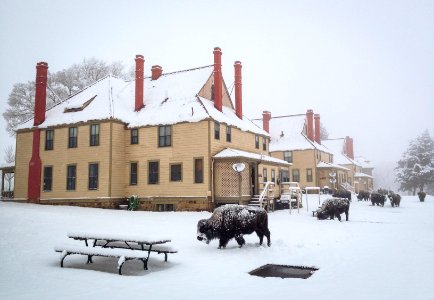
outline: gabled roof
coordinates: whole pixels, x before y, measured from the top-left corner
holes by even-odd
[[[317,165],[317,168],[322,168],[329,169],[327,168],[333,169],[337,169],[347,171],[351,170],[347,168],[340,165],[335,164],[331,163],[327,163],[327,162],[320,161]]]
[[[359,163],[345,155],[344,153],[345,143],[345,139],[343,138],[340,138],[336,139],[331,139],[323,140],[322,143],[324,146],[328,148],[331,153],[333,153],[333,160],[335,164],[346,165],[356,165],[361,167],[360,163]]]
[[[374,178],[373,176],[363,173],[356,173],[355,172],[354,177],[364,178],[362,177],[367,178]]]
[[[357,157],[354,159],[363,167],[361,168],[368,169],[374,169],[374,167],[371,161],[361,156]]]
[[[289,166],[292,165],[292,164],[280,159],[275,158],[267,155],[249,152],[236,149],[228,148],[227,148],[214,155],[214,158],[244,158],[249,160],[258,161],[264,161],[270,163],[272,163]]]
[[[245,116],[241,121],[232,109],[224,106],[222,112],[218,111],[211,100],[199,97],[198,94],[213,74],[213,65],[198,68],[163,74],[156,81],[149,77],[144,78],[144,107],[139,111],[135,113],[135,82],[123,80],[110,75],[98,81],[46,111],[46,119],[38,128],[79,123],[83,122],[109,120],[118,120],[124,123],[130,128],[137,127],[163,125],[170,125],[183,122],[196,122],[208,119],[213,119],[231,126],[237,127],[244,131],[249,131],[257,134],[269,136],[266,132],[256,126]],[[33,118],[17,127],[16,130],[33,128]]]
[[[270,152],[279,151],[289,151],[298,150],[315,149],[329,153],[331,152],[322,145],[308,139],[304,132],[304,129],[306,121],[306,114],[298,114],[296,115],[292,115],[272,117],[269,124],[271,140],[270,143]],[[262,127],[262,119],[254,119],[253,121],[258,126]]]

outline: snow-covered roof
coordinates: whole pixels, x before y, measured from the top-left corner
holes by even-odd
[[[309,140],[303,132],[305,126],[306,118],[306,114],[298,114],[294,115],[271,117],[269,125],[271,139],[270,144],[270,152],[279,151],[291,151],[298,150],[315,149],[329,153],[331,152],[325,147],[313,141]],[[262,127],[262,119],[256,119],[252,121],[258,126]]]
[[[339,138],[337,139],[331,139],[323,140],[322,143],[324,146],[328,148],[331,153],[333,153],[333,160],[335,164],[344,165],[353,165],[362,166],[357,162],[344,154],[345,140],[344,138]]]
[[[184,122],[196,122],[211,118],[246,131],[269,136],[266,132],[252,123],[248,118],[239,119],[233,110],[224,106],[221,113],[215,108],[212,101],[199,97],[198,94],[213,73],[213,65],[182,71],[163,74],[156,80],[146,76],[144,83],[144,107],[139,111],[135,113],[135,81],[125,81],[110,75],[98,81],[62,102],[47,111],[45,120],[38,128],[44,128],[52,126],[64,125],[99,120],[107,120],[112,119],[121,121],[131,128],[145,126],[168,125]],[[33,128],[33,119],[19,125],[16,130]]]
[[[342,170],[349,171],[349,169],[340,165],[335,164],[321,161],[317,164],[317,168],[332,168]]]
[[[223,150],[215,155],[214,154],[214,158],[245,158],[250,160],[261,161],[272,163],[280,164],[289,166],[292,165],[292,164],[280,159],[279,159],[266,155],[255,153],[240,150],[229,148],[225,148],[227,149]]]
[[[356,157],[355,160],[363,167],[361,168],[368,169],[374,169],[374,167],[371,161],[365,158],[366,157],[358,156],[360,157]]]
[[[355,172],[354,177],[361,177],[370,178],[374,178],[373,176],[363,173],[356,173]]]
[[[11,162],[13,163],[8,163],[0,164],[0,169],[4,169],[13,168],[15,167],[15,162]]]

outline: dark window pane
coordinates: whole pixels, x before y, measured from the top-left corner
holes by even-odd
[[[259,136],[257,135],[255,135],[255,148],[259,149]]]
[[[217,122],[215,122],[214,125],[214,138],[218,140],[220,139],[220,124]]]
[[[300,176],[299,169],[293,169],[292,172],[293,181],[296,182],[300,182]]]
[[[138,144],[139,139],[138,138],[138,129],[131,129],[131,144]]]
[[[195,175],[194,173],[195,179],[195,183],[203,183],[203,159],[195,159]]]
[[[170,168],[171,175],[170,180],[173,181],[181,181],[182,179],[182,169],[181,164],[177,164],[175,165],[171,165]]]
[[[90,127],[90,146],[98,146],[99,144],[99,124],[92,124]]]
[[[267,169],[263,169],[263,181],[264,183],[268,181],[268,174]]]
[[[292,156],[292,151],[285,151],[284,154],[284,160],[290,163],[294,162],[293,161]]]
[[[74,165],[70,165],[68,166],[67,167],[67,190],[75,190],[76,188],[76,166]]]
[[[131,163],[130,166],[130,185],[137,185],[138,175],[138,164],[136,163]]]
[[[265,136],[264,138],[263,136],[263,149],[264,151],[267,150],[267,149],[266,144],[267,146],[266,140]]]
[[[46,130],[45,148],[45,150],[53,150],[54,146],[54,130]]]
[[[229,127],[226,127],[226,140],[227,142],[231,142],[231,127],[227,126]]]
[[[158,184],[159,180],[159,162],[149,162],[149,170],[148,183],[151,184]]]
[[[69,128],[68,146],[68,148],[76,148],[77,146],[77,129],[76,127],[73,127]]]
[[[43,190],[46,191],[51,191],[52,189],[52,167],[44,167],[44,177]]]
[[[158,131],[158,139],[159,147],[164,147],[171,146],[171,126],[159,126]]]
[[[312,169],[307,169],[306,172],[306,178],[307,182],[312,182],[313,180],[313,178]]]
[[[91,189],[97,189],[98,187],[98,164],[89,164],[89,173],[88,188]]]

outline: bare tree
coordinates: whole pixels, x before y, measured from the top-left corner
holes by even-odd
[[[15,151],[13,147],[11,146],[9,146],[4,149],[4,161],[8,164],[14,164],[15,162]],[[7,190],[11,192],[12,182],[14,178],[14,173],[6,173],[5,175],[5,179],[7,183]]]
[[[324,123],[320,123],[320,136],[321,134],[320,138],[321,140],[325,140],[329,138],[329,134],[326,128],[323,124]]]
[[[101,79],[110,74],[122,78],[126,79],[130,77],[128,74],[124,73],[124,65],[119,61],[108,64],[101,60],[95,58],[85,59],[79,64],[75,64],[68,68],[54,73],[49,73],[47,85],[47,109],[55,104],[65,99],[81,90],[87,86]],[[33,117],[34,111],[34,104],[35,82],[31,81],[25,83],[16,83],[13,87],[8,99],[8,107],[3,115],[7,124],[7,130],[12,136],[14,133],[14,128],[19,124]]]

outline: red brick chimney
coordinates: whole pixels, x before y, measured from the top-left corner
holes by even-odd
[[[321,144],[321,134],[320,119],[320,115],[318,114],[314,114],[315,128],[315,141],[319,144]]]
[[[163,71],[161,66],[157,65],[153,65],[155,66],[152,66],[151,70],[152,74],[152,80],[156,80],[161,76],[162,72]]]
[[[353,139],[348,136],[346,136],[345,141],[345,153],[349,158],[354,159],[353,144]]]
[[[263,130],[265,130],[268,134],[269,132],[269,122],[271,118],[271,112],[267,111],[263,111],[263,119],[262,117],[263,123]]]
[[[235,73],[235,98],[236,114],[238,118],[242,119],[242,72],[241,74],[242,65],[240,61],[235,61],[234,65]]]
[[[28,176],[28,186],[27,197],[30,202],[39,203],[41,187],[41,173],[42,163],[40,157],[40,129],[36,127],[33,131],[32,155],[29,163]],[[45,119],[46,105],[46,96],[47,78],[48,64],[45,62],[39,62],[36,66],[35,96],[34,121],[34,126],[37,126],[43,123]]]
[[[39,62],[36,66],[36,70],[35,93],[35,97],[34,120],[34,126],[37,126],[43,123],[45,119],[46,105],[46,98],[47,78],[48,64],[45,62]]]
[[[135,111],[140,111],[144,106],[144,56],[142,55],[136,55],[135,62],[136,62],[135,79]]]
[[[314,114],[312,109],[308,109],[306,114],[307,122],[307,136],[309,140],[314,141],[314,120],[313,116]]]
[[[213,52],[214,56],[214,74],[213,72],[214,78],[214,105],[217,110],[222,111],[222,78],[221,63],[221,59],[222,53],[220,48],[219,47],[215,47]]]

